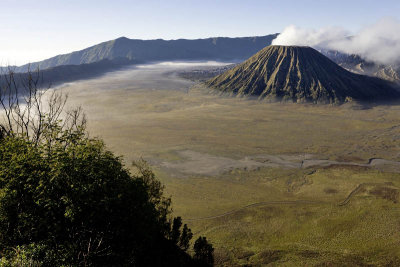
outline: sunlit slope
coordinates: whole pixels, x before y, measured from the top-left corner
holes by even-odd
[[[392,99],[400,95],[388,82],[378,79],[352,73],[344,69],[311,47],[287,46],[268,46],[238,66],[206,82],[207,86],[226,92],[242,95],[252,95],[261,98],[268,98],[287,101],[326,103],[341,103],[351,99],[366,101]]]

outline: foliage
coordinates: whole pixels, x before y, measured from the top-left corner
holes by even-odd
[[[168,216],[170,212],[170,200],[163,197],[163,188],[160,182],[155,179],[154,174],[142,163],[135,163],[139,170],[139,175],[132,175],[123,164],[121,159],[105,148],[104,143],[100,140],[87,137],[82,126],[72,130],[62,130],[59,124],[51,124],[43,131],[44,140],[37,145],[24,136],[7,136],[0,143],[0,249],[7,259],[21,259],[39,262],[43,266],[76,266],[80,265],[109,266],[131,265],[136,266],[159,266],[167,264],[184,265],[190,263],[190,257],[177,247],[177,240],[184,240],[182,244],[187,244],[187,226],[185,230],[185,238],[181,236],[178,228],[176,240],[171,241],[167,237],[172,235]],[[25,255],[22,259],[16,249],[23,251]]]
[[[80,108],[64,113],[64,108],[67,98],[63,93],[42,91],[40,83],[40,72],[29,72],[27,77],[16,80],[13,70],[0,78],[0,105],[3,109],[4,121],[0,123],[0,240],[1,266],[191,266],[195,263],[186,252],[192,237],[190,229],[185,225],[181,233],[182,220],[179,216],[171,222],[171,199],[164,197],[164,186],[157,179],[144,160],[133,162],[137,173],[133,174],[124,166],[121,158],[108,151],[101,140],[88,137],[85,130],[86,120]]]
[[[180,237],[181,233],[180,234],[180,229],[182,225],[182,222],[181,217],[177,217],[175,218],[174,218],[171,231],[171,239],[176,245],[179,241]]]
[[[195,241],[194,245],[194,249],[195,253],[194,258],[195,259],[209,266],[213,266],[214,262],[214,258],[213,253],[214,249],[212,245],[207,241],[206,237],[201,237],[201,236]]]
[[[188,250],[190,243],[191,238],[192,240],[193,235],[190,228],[188,228],[187,224],[184,224],[184,226],[182,230],[182,232],[180,236],[179,243],[180,248],[186,251]]]
[[[181,231],[182,223],[182,218],[180,217],[174,217],[171,229],[169,236],[169,239],[175,244],[179,246],[183,251],[187,251],[188,250],[190,243],[191,238],[192,240],[193,235],[190,228],[185,223]]]

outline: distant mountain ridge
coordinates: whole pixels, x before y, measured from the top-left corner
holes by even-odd
[[[372,76],[398,83],[400,84],[400,64],[386,65],[380,64],[373,62],[368,61],[364,59],[360,56],[355,54],[348,54],[337,51],[322,49],[317,48],[317,50],[323,54],[342,67],[352,72],[365,75]]]
[[[31,72],[16,73],[16,81],[18,85],[23,86],[22,83],[27,81],[32,74],[34,80],[38,78],[38,88],[44,88],[53,87],[67,82],[71,82],[84,79],[93,78],[101,75],[107,72],[119,70],[131,65],[131,62],[125,58],[118,58],[113,60],[105,59],[94,63],[75,65],[64,65],[41,70],[39,73],[33,69]],[[4,88],[6,85],[6,80],[8,71],[6,71],[0,75],[0,88]]]
[[[257,96],[258,98],[282,101],[324,103],[334,103],[338,104],[352,100],[366,101],[389,100],[400,97],[399,92],[395,90],[391,83],[377,78],[360,75],[347,71],[311,47],[289,46],[278,46],[272,45],[265,48],[241,64],[206,82],[209,87],[228,93],[246,96]]]
[[[272,40],[276,38],[277,34],[253,37],[242,37],[234,38],[222,37],[188,40],[189,39],[167,40],[158,39],[154,40],[148,40],[130,39],[123,37],[113,40],[104,42],[79,51],[56,56],[45,60],[15,67],[15,71],[20,72],[27,72],[29,65],[32,70],[38,68],[43,70],[49,68],[65,65],[77,65],[94,63],[103,60],[113,60],[119,58],[125,58],[129,60],[133,63],[141,63],[155,61],[178,60],[242,60],[246,59],[266,46],[271,44]]]

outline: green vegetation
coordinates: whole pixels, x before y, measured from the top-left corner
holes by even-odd
[[[60,127],[53,125],[53,131],[45,133],[44,143],[36,144],[22,137],[5,137],[0,143],[0,250],[2,254],[1,266],[25,265],[46,266],[185,266],[202,265],[203,260],[209,265],[209,257],[196,256],[196,262],[185,252],[188,248],[192,235],[186,224],[181,232],[180,218],[175,218],[171,229],[169,218],[171,201],[163,196],[163,188],[152,172],[143,163],[137,163],[139,175],[131,175],[118,158],[111,152],[106,150],[102,141],[86,137],[82,128],[75,131],[60,131]]]
[[[0,221],[0,249],[7,259],[15,257],[14,248],[22,248],[25,254],[31,254],[32,259],[44,266],[81,265],[124,265],[130,263],[143,264],[152,259],[160,258],[155,249],[156,245],[167,249],[167,244],[163,237],[168,229],[166,201],[162,199],[151,199],[148,187],[141,177],[131,177],[118,158],[104,148],[103,142],[83,137],[83,132],[59,132],[55,130],[45,137],[48,142],[36,146],[23,138],[6,137],[0,144],[1,178]],[[174,251],[172,246],[169,250]]]
[[[383,173],[367,169],[353,168],[335,166],[328,168],[297,170],[264,169],[252,171],[238,171],[214,177],[193,176],[185,179],[169,179],[166,183],[167,192],[173,196],[175,211],[187,219],[196,235],[206,235],[212,242],[215,249],[215,261],[217,266],[227,266],[251,264],[257,266],[261,264],[308,266],[330,265],[335,266],[360,266],[368,264],[382,266],[399,262],[400,256],[398,249],[398,232],[400,221],[399,196],[400,182],[400,173]],[[342,204],[351,193],[349,201]],[[362,190],[356,190],[360,184]],[[241,208],[252,204],[257,204],[245,208]]]
[[[207,266],[212,265],[212,247],[207,244],[194,249],[194,259],[187,252],[193,235],[186,223],[183,227],[180,216],[171,220],[171,201],[163,195],[164,188],[144,161],[134,161],[135,174],[131,173],[124,165],[121,159],[108,150],[100,139],[88,137],[86,130],[86,120],[79,109],[62,112],[67,100],[61,93],[51,93],[47,99],[46,92],[40,91],[36,85],[33,73],[29,77],[23,89],[13,82],[14,74],[9,72],[7,86],[0,91],[0,103],[4,110],[5,120],[0,126],[0,266]],[[208,254],[199,254],[198,250],[204,250],[205,245],[208,249]]]
[[[199,237],[194,244],[194,249],[195,253],[194,258],[198,260],[205,260],[205,261],[209,266],[213,266],[214,262],[213,252],[214,250],[211,244],[209,244],[206,238],[207,237]]]
[[[237,94],[242,96],[247,95],[274,100],[279,100],[297,102],[330,103],[335,103],[339,104],[351,100],[369,101],[386,100],[392,100],[400,94],[388,82],[379,79],[352,73],[342,68],[312,48],[308,47],[268,46],[243,63],[228,71],[206,82],[207,85],[223,92]]]

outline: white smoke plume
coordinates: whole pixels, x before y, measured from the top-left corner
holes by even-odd
[[[327,28],[323,28],[318,30],[312,29],[304,29],[292,25],[288,27],[274,40],[272,44],[277,45],[299,45],[338,51],[343,53],[352,54],[356,54],[367,60],[388,65],[400,63],[400,21],[393,18],[385,18],[372,25],[364,28],[356,33],[352,33],[342,28],[335,27]]]

